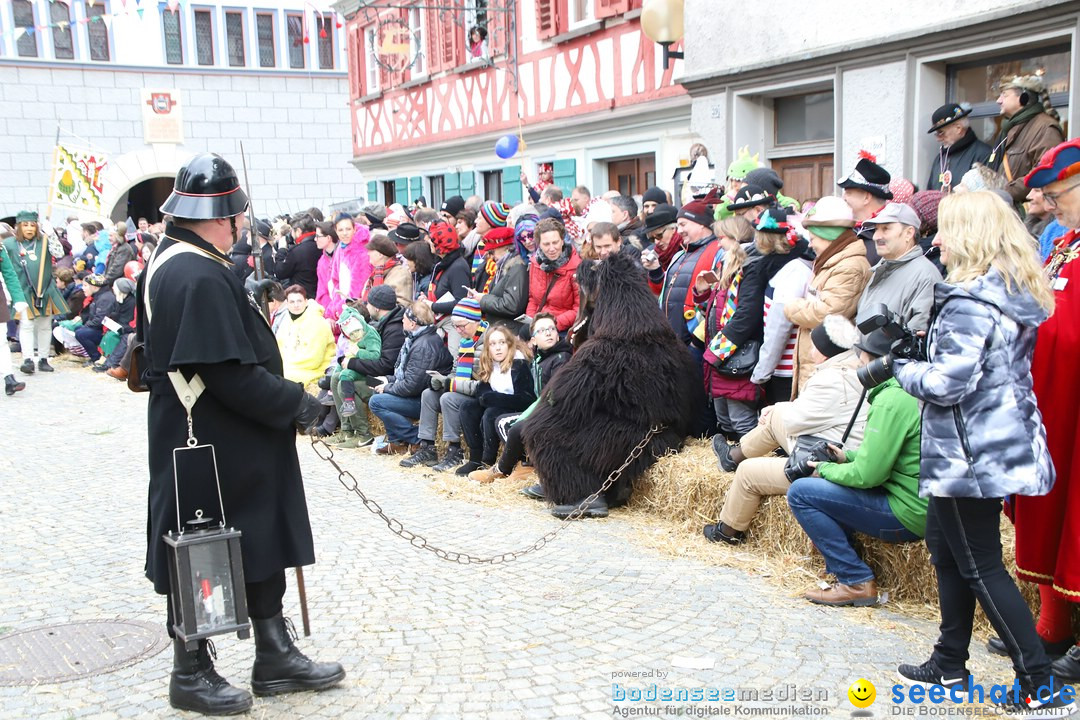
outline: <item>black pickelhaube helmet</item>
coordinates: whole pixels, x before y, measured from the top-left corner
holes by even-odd
[[[194,157],[177,172],[173,190],[160,209],[162,213],[185,219],[213,219],[234,217],[248,208],[248,198],[241,188],[234,169],[223,157],[213,153],[201,153]]]

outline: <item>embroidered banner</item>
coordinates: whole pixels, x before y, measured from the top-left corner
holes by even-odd
[[[50,192],[50,205],[54,207],[65,207],[100,215],[103,191],[103,175],[108,162],[107,156],[99,152],[59,144],[56,149]]]

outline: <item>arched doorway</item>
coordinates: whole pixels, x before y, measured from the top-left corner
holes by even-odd
[[[163,175],[150,178],[137,183],[131,187],[118,198],[110,213],[110,218],[115,221],[122,221],[129,217],[136,221],[140,218],[145,218],[152,224],[161,221],[160,207],[172,190],[174,179],[172,175]]]

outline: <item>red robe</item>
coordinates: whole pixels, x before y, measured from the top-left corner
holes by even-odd
[[[1051,585],[1062,597],[1080,603],[1080,457],[1074,453],[1080,444],[1080,375],[1073,366],[1080,354],[1080,263],[1067,260],[1054,280],[1056,306],[1052,316],[1039,328],[1032,366],[1034,390],[1047,432],[1049,450],[1056,472],[1056,481],[1050,493],[1039,497],[1019,496],[1015,497],[1016,556],[1019,578],[1033,582]],[[1069,252],[1069,245],[1080,239],[1080,231],[1073,230],[1058,240],[1046,265],[1052,268],[1058,255]],[[1073,253],[1080,248],[1074,244]]]

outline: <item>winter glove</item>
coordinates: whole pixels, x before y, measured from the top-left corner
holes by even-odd
[[[299,433],[304,434],[308,434],[315,428],[322,413],[323,407],[319,401],[314,397],[305,392],[302,396],[293,423]]]
[[[445,375],[433,374],[430,379],[430,386],[433,391],[438,392],[442,392],[448,388],[448,376]]]

